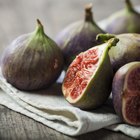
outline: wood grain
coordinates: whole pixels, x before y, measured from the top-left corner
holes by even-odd
[[[71,23],[78,20],[83,19],[84,12],[83,8],[86,3],[92,2],[93,4],[94,17],[96,21],[102,20],[114,12],[124,7],[124,0],[117,1],[115,0],[74,0],[43,0],[39,1],[31,0],[0,0],[0,56],[6,46],[14,39],[18,36],[25,33],[31,32],[34,30],[37,17],[41,20],[44,25],[46,33],[54,39],[57,34],[60,31],[66,26]],[[100,140],[135,140],[123,134],[118,132],[118,133],[103,129],[93,132],[76,137],[70,137],[62,134],[47,127],[42,124],[35,121],[25,116],[15,112],[3,106],[0,106],[0,140],[41,140]],[[133,0],[134,5],[140,5],[140,0]]]
[[[104,129],[103,129],[93,132],[79,136],[75,137],[70,137],[62,134],[44,125],[29,118],[28,117],[15,112],[3,106],[0,106],[0,140],[8,139],[11,140],[46,140],[44,139],[49,140],[94,140],[92,139],[99,140],[135,140],[123,134],[118,132],[114,132]]]

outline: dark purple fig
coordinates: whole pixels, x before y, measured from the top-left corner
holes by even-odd
[[[63,67],[63,56],[61,51],[57,44],[44,33],[44,30],[42,25],[38,19],[37,21],[37,25],[36,30],[32,33],[22,35],[14,40],[5,51],[2,58],[2,62],[1,67],[3,76],[5,77],[8,82],[17,88],[23,90],[34,90],[47,87],[53,83],[58,77],[60,74]]]
[[[133,62],[129,63],[120,68],[116,73],[113,80],[112,91],[113,102],[114,108],[116,112],[125,122],[129,124],[134,125],[140,126],[140,62]]]
[[[68,66],[76,56],[78,54],[81,52],[85,51],[91,47],[92,47],[98,44],[98,43],[96,40],[96,35],[99,33],[104,33],[104,31],[100,29],[96,23],[95,22],[93,18],[92,11],[92,4],[90,4],[85,7],[85,19],[81,21],[78,21],[72,24],[71,24],[65,28],[62,32],[60,32],[56,38],[56,42],[60,47],[63,52],[65,60],[65,64]]]
[[[108,18],[105,20],[104,24],[101,24],[104,26],[100,26],[107,32],[113,34],[130,33],[140,33],[140,13],[137,12],[133,7],[130,1],[131,0],[124,0],[126,1],[125,4],[126,2],[126,7],[125,9],[120,11],[113,14]]]
[[[100,34],[97,36],[97,40],[99,40],[105,42],[111,38],[116,37],[120,40],[119,41],[116,45],[116,46],[111,48],[109,52],[109,56],[110,56],[111,63],[113,67],[114,72],[115,72],[122,66],[127,63],[135,61],[140,61],[140,34],[136,34],[129,33],[125,34],[116,35],[106,34]]]

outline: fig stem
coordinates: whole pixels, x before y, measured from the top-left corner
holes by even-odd
[[[37,25],[36,30],[37,34],[39,31],[40,33],[44,33],[44,29],[42,24],[39,19],[35,20],[37,21]]]
[[[93,18],[92,9],[93,5],[92,7],[92,3],[90,3],[86,5],[85,8],[85,21],[92,21],[93,23]]]
[[[112,38],[115,38],[115,35],[111,34],[99,34],[96,36],[96,40],[99,42],[106,42]]]
[[[129,0],[125,0],[126,5],[126,9],[129,11],[135,11],[133,7],[132,2]]]
[[[110,39],[108,43],[109,44],[108,47],[108,51],[111,47],[116,46],[117,42],[118,44],[119,39],[117,38],[113,38],[111,39]]]
[[[37,20],[37,24],[40,26],[42,26],[42,24],[38,18]]]
[[[93,7],[92,3],[90,3],[86,5],[85,8],[85,21],[88,22],[93,22],[91,23],[95,25],[93,26],[96,26],[100,31],[101,29],[103,34],[104,33],[106,32],[104,31],[98,26],[94,20],[92,11],[92,7]]]

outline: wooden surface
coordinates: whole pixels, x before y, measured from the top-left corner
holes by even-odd
[[[94,18],[98,21],[105,18],[114,12],[124,7],[124,0],[85,0],[42,0],[38,1],[32,0],[0,0],[0,54],[2,54],[3,49],[16,37],[22,34],[34,31],[37,17],[41,20],[44,25],[46,33],[51,37],[55,38],[56,34],[66,26],[74,21],[78,20],[83,18],[84,12],[83,8],[86,3],[92,2],[93,6]],[[37,139],[41,140],[78,140],[76,139],[85,140],[94,140],[92,139],[99,140],[133,140],[133,139],[121,133],[118,133],[103,129],[83,135],[76,137],[71,137],[64,135],[49,128],[27,117],[13,111],[5,107],[0,106],[0,140],[6,139],[13,140],[19,139],[20,140],[24,140],[29,139],[33,140]],[[140,5],[140,0],[133,0],[134,5]]]
[[[47,127],[42,124],[35,121],[25,116],[21,115],[18,113],[12,111],[7,108],[0,106],[0,140],[6,139],[13,140],[36,140],[135,140],[131,138],[120,133],[118,133],[103,129],[93,132],[79,136],[75,137],[71,137],[67,136],[55,131],[54,130]]]

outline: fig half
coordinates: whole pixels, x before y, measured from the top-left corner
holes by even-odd
[[[108,50],[118,42],[118,38],[113,38],[106,43],[93,47],[90,49],[86,51],[79,54],[70,65],[67,71],[62,85],[62,89],[64,96],[68,102],[77,107],[84,109],[91,109],[96,108],[103,104],[107,99],[110,94],[111,90],[112,81],[113,77],[113,73],[108,54]]]
[[[134,125],[140,126],[140,62],[132,62],[130,63],[129,63],[120,68],[116,73],[113,80],[112,88],[112,92],[113,102],[114,108],[116,112],[125,122],[129,124]]]

